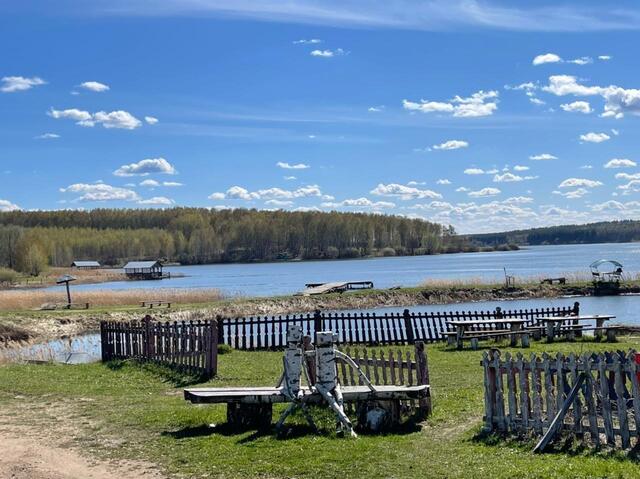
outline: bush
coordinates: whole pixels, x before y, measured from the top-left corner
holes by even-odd
[[[0,283],[13,283],[16,281],[18,274],[14,270],[6,268],[0,268]]]
[[[385,257],[387,257],[396,256],[396,252],[394,248],[390,247],[386,247],[381,250],[381,255]]]
[[[218,354],[222,355],[223,354],[228,354],[232,352],[233,350],[230,345],[224,344],[219,344],[217,350]]]

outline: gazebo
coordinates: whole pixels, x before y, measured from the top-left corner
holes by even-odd
[[[124,267],[125,274],[130,279],[140,279],[142,280],[159,279],[163,278],[162,264],[157,260],[155,261],[134,261],[127,263]]]

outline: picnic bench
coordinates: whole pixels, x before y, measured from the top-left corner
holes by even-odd
[[[518,337],[521,337],[522,347],[529,347],[529,332],[523,327],[527,320],[519,318],[510,318],[506,317],[492,320],[474,320],[468,321],[460,320],[446,321],[446,324],[454,327],[456,330],[444,333],[447,337],[447,341],[449,345],[455,344],[458,349],[462,349],[464,340],[470,340],[472,349],[477,349],[479,339],[498,339],[506,336],[510,337],[512,347],[516,346]]]
[[[566,284],[566,278],[564,277],[559,277],[555,278],[545,278],[540,281],[541,284],[547,284],[551,285],[555,284],[559,284],[563,285]]]
[[[596,338],[600,340],[604,333],[609,341],[614,341],[618,327],[614,326],[605,326],[605,322],[615,318],[613,315],[578,315],[576,316],[560,316],[542,317],[534,318],[542,325],[527,328],[537,336],[544,330],[548,342],[552,342],[556,336],[566,336],[570,339],[574,339],[577,336],[581,336],[583,331],[593,331]],[[595,322],[595,326],[586,326],[580,322]]]
[[[89,309],[90,307],[90,303],[88,302],[84,302],[80,303],[56,303],[55,308],[58,309]]]
[[[172,303],[170,301],[156,300],[146,300],[144,301],[140,301],[140,306],[143,307],[149,307],[149,309],[153,309],[154,305],[159,307],[164,305],[168,308],[170,308]]]

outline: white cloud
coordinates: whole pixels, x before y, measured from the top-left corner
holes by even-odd
[[[145,116],[144,119],[146,123],[150,125],[154,125],[158,123],[159,122],[158,118],[150,116]]]
[[[564,188],[583,187],[592,188],[597,187],[602,185],[603,183],[599,181],[579,178],[568,178],[563,181],[559,184],[559,188]]]
[[[143,205],[147,205],[170,206],[176,203],[175,201],[169,198],[161,196],[157,196],[159,197],[154,197],[147,199],[140,200],[136,203]]]
[[[533,155],[529,157],[530,160],[539,161],[556,160],[559,158],[549,153],[541,153],[543,154]]]
[[[638,165],[635,161],[628,159],[620,159],[614,158],[607,162],[604,166],[604,168],[625,168],[634,167]]]
[[[338,48],[334,50],[327,49],[323,50],[317,49],[310,52],[310,55],[314,57],[331,58],[335,56],[340,56],[345,55],[348,53],[341,48]]]
[[[464,97],[456,96],[448,102],[438,102],[423,100],[419,102],[415,102],[407,100],[403,100],[403,108],[410,111],[419,111],[425,113],[437,112],[438,113],[450,113],[455,117],[479,117],[492,115],[497,109],[497,99],[500,94],[496,91],[490,91],[486,92],[481,90],[468,97]]]
[[[379,184],[369,193],[379,196],[399,197],[403,200],[419,199],[426,198],[441,198],[442,195],[433,191],[397,184]]]
[[[0,199],[0,212],[3,212],[16,211],[21,209],[18,205],[11,202],[7,200]]]
[[[326,208],[349,207],[377,209],[384,209],[393,208],[396,206],[395,203],[383,201],[374,202],[364,197],[353,199],[347,199],[341,202],[326,202],[321,204],[321,206]]]
[[[141,126],[143,123],[128,112],[121,110],[113,111],[108,113],[104,111],[100,111],[92,114],[87,111],[76,109],[56,110],[52,108],[48,111],[48,115],[56,119],[70,119],[76,121],[79,126],[92,127],[96,124],[102,124],[104,128],[128,129],[131,130]]]
[[[177,187],[184,186],[183,183],[177,182],[170,182],[166,181],[162,183],[163,186],[168,187]]]
[[[302,45],[309,44],[318,44],[322,43],[322,40],[321,39],[313,38],[311,39],[302,39],[291,42],[294,44],[304,44]]]
[[[581,113],[586,114],[593,112],[591,108],[589,103],[585,101],[576,101],[574,102],[560,105],[561,109],[568,112],[577,112]]]
[[[579,65],[585,65],[593,63],[593,59],[590,57],[584,56],[576,59],[570,60],[567,62]]]
[[[116,187],[102,183],[95,183],[89,184],[77,183],[60,189],[61,192],[78,193],[82,194],[75,201],[87,202],[98,201],[110,201],[114,200],[125,201],[137,201],[141,199],[136,192],[127,188]]]
[[[533,203],[534,199],[530,197],[520,196],[516,197],[510,197],[503,201],[503,203],[508,204],[526,204]]]
[[[160,186],[160,183],[157,181],[152,179],[148,179],[141,182],[140,182],[139,186],[147,187],[151,187],[151,188]]]
[[[628,209],[626,205],[617,201],[611,200],[603,203],[591,205],[591,210],[598,212],[610,210],[623,210]]]
[[[474,197],[481,197],[494,196],[500,194],[501,192],[502,191],[497,188],[488,187],[477,191],[470,191],[467,196]]]
[[[462,148],[466,148],[470,145],[467,141],[459,140],[449,140],[437,145],[433,145],[433,149],[438,150],[453,150]]]
[[[301,163],[295,164],[291,164],[287,162],[277,162],[276,164],[279,168],[286,169],[293,169],[295,170],[306,169],[310,168],[310,165],[305,164]]]
[[[240,186],[233,186],[224,193],[216,192],[210,195],[209,199],[217,200],[228,199],[236,199],[248,201],[255,200],[266,200],[275,199],[288,200],[297,198],[314,197],[333,198],[323,194],[317,185],[308,185],[294,190],[286,190],[275,187],[260,190],[252,192]]]
[[[436,184],[441,185],[450,185],[451,183],[452,182],[448,179],[438,179],[436,182]]]
[[[591,132],[584,134],[580,135],[580,140],[584,141],[585,142],[596,143],[600,143],[606,141],[610,139],[610,136],[605,133],[600,133]]]
[[[553,193],[564,197],[568,199],[578,199],[584,196],[590,192],[587,189],[583,188],[577,188],[576,190],[568,191],[567,192],[555,191]]]
[[[618,173],[615,175],[615,179],[631,180],[635,180],[640,179],[640,173],[628,174],[630,173]]]
[[[532,97],[528,100],[532,103],[538,105],[544,105],[547,103],[542,100],[536,97]]]
[[[459,192],[466,192],[470,190],[466,187],[462,186],[460,187],[459,187],[454,191]]]
[[[295,180],[298,178],[294,176],[283,176],[284,180],[290,181]]]
[[[590,165],[586,164],[588,165],[583,165],[579,168],[582,169],[592,169],[593,167],[594,166]]]
[[[515,165],[513,169],[516,171],[528,171],[530,168],[531,167],[520,165]]]
[[[373,106],[368,108],[368,112],[380,112],[384,110],[386,106],[382,105],[378,105],[380,106]]]
[[[221,192],[215,192],[208,196],[209,199],[214,200],[223,200],[226,198],[226,194]]]
[[[161,157],[159,158],[145,159],[138,162],[122,166],[114,171],[113,175],[126,177],[129,176],[146,176],[150,174],[171,174],[169,175],[177,174],[176,168],[165,159]]]
[[[469,175],[480,175],[485,174],[485,171],[483,169],[477,168],[466,168],[463,173]]]
[[[265,204],[270,206],[283,207],[289,207],[294,205],[293,201],[285,200],[280,200],[272,199],[266,201]]]
[[[524,178],[518,175],[513,174],[509,172],[507,172],[501,175],[500,174],[496,174],[493,178],[493,182],[519,182],[524,180]]]
[[[35,139],[55,139],[60,138],[60,135],[53,133],[45,133],[35,137]]]
[[[537,55],[532,62],[533,65],[536,66],[548,63],[558,63],[563,61],[557,54],[551,53],[547,53],[545,54]]]
[[[79,85],[82,88],[95,92],[104,92],[110,90],[110,88],[108,85],[95,81],[86,81],[88,82],[84,82]]]
[[[612,59],[613,58],[609,55],[602,55],[598,56],[598,59],[602,61],[607,61]]]
[[[38,77],[34,77],[28,78],[20,76],[8,76],[1,79],[2,84],[0,87],[0,91],[6,93],[10,93],[29,90],[34,87],[46,84],[45,81]]]

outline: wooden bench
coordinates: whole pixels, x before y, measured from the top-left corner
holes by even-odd
[[[557,284],[566,284],[566,278],[564,277],[559,277],[557,278],[546,278],[544,279],[539,283],[544,284],[550,284],[548,285]]]
[[[83,303],[56,303],[56,309],[88,309],[90,308],[90,304],[89,302],[85,302]]]
[[[154,300],[148,301],[150,300],[145,300],[147,301],[140,301],[140,306],[143,307],[147,307],[148,305],[149,309],[151,309],[155,306],[159,306],[166,305],[167,308],[170,308],[172,303],[168,301]]]

